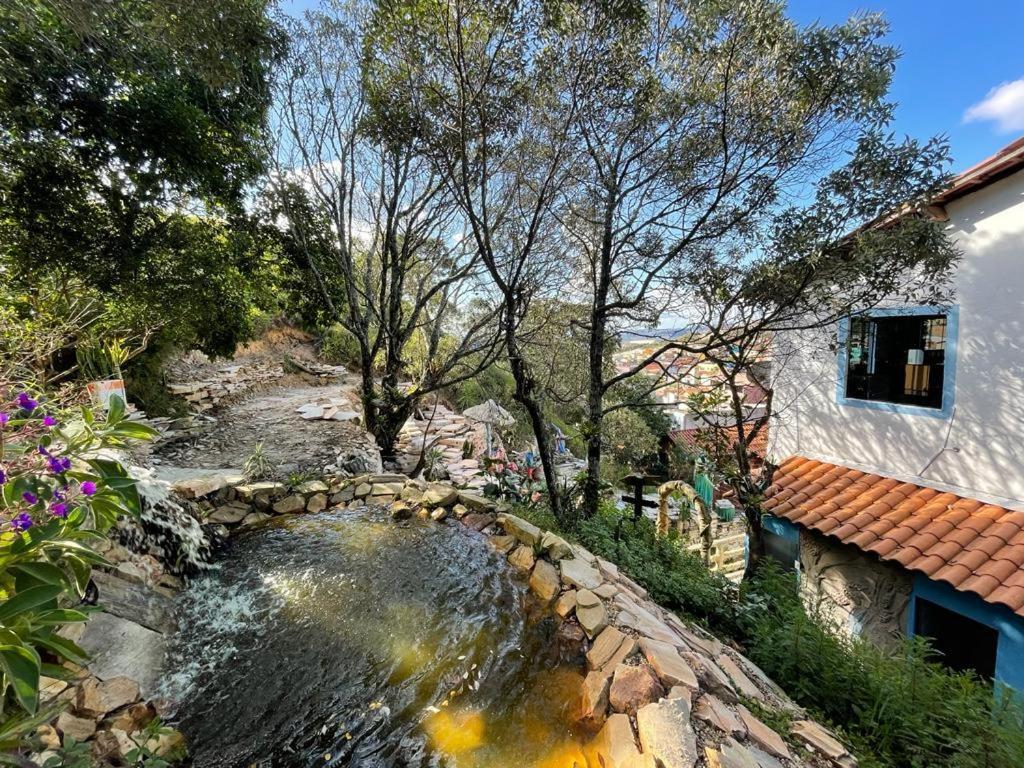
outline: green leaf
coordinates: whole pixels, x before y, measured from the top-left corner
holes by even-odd
[[[79,664],[86,664],[89,660],[88,654],[74,642],[58,635],[40,633],[31,634],[30,639],[37,645],[42,646],[66,659]]]
[[[55,626],[70,623],[74,623],[83,622],[88,620],[88,614],[74,609],[55,609],[40,614],[33,620],[33,624],[40,626]]]
[[[49,584],[34,587],[19,593],[12,598],[0,604],[0,621],[7,622],[23,613],[44,605],[56,599],[64,590],[61,586]]]
[[[113,425],[119,423],[124,418],[125,412],[125,404],[123,399],[119,395],[110,396],[106,420],[107,425]]]
[[[35,561],[37,562],[24,562],[16,564],[10,567],[10,570],[16,574],[25,574],[39,582],[54,585],[65,585],[68,581],[67,574],[60,568],[50,563]]]
[[[40,660],[38,654],[31,647],[24,645],[5,645],[0,647],[0,664],[7,678],[8,685],[14,689],[15,696],[23,709],[30,713],[35,713],[38,705],[38,695],[40,671]]]

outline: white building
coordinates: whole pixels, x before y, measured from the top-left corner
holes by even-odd
[[[776,401],[785,405],[772,430],[769,457],[781,466],[765,506],[774,514],[775,546],[799,558],[807,594],[827,600],[838,620],[881,641],[898,634],[928,634],[953,666],[970,667],[1024,690],[1024,379],[1024,137],[960,175],[933,203],[962,255],[955,277],[955,295],[951,306],[891,307],[843,321],[838,328],[839,355],[806,354],[788,362],[776,385]]]

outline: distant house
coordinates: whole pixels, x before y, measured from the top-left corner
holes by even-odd
[[[844,320],[835,331],[840,342],[838,356],[816,356],[795,343],[796,356],[776,385],[777,401],[790,404],[773,428],[769,456],[780,465],[765,504],[769,548],[780,560],[799,565],[804,592],[844,628],[884,644],[903,634],[928,636],[951,667],[972,669],[1024,691],[1024,137],[963,173],[933,203],[932,214],[944,221],[963,256],[955,278],[955,298],[950,306],[904,306],[895,301]]]

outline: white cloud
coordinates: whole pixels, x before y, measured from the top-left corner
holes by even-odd
[[[964,114],[963,122],[994,121],[999,132],[1009,132],[1024,130],[1024,77],[1017,80],[1002,83],[990,90],[984,99],[970,107]]]

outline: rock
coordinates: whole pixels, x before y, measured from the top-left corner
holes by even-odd
[[[39,740],[41,746],[45,749],[59,749],[61,745],[61,741],[60,736],[54,726],[47,724],[43,724],[38,727],[35,732],[36,736]]]
[[[588,608],[596,607],[602,603],[595,593],[587,589],[578,589],[576,597],[577,607]]]
[[[614,711],[635,715],[640,708],[661,698],[666,692],[649,668],[643,665],[637,666],[625,664],[620,664],[615,668],[609,692],[609,704]]]
[[[738,697],[730,682],[724,672],[708,658],[697,652],[682,652],[682,656],[697,674],[701,687],[714,694],[727,703],[734,704],[738,702]]]
[[[56,723],[57,729],[63,734],[65,738],[69,737],[78,742],[85,741],[93,736],[96,731],[96,720],[90,717],[78,717],[64,710],[59,716]]]
[[[596,638],[592,646],[586,655],[588,668],[592,670],[604,667],[628,637],[614,626],[608,626]]]
[[[370,494],[372,496],[398,496],[404,491],[404,484],[396,482],[388,483],[375,483],[372,484]]]
[[[370,494],[372,487],[369,483],[362,482],[356,485],[354,493],[355,498],[362,499]]]
[[[559,563],[562,581],[567,585],[579,588],[593,590],[600,586],[602,582],[602,577],[597,569],[580,559],[574,557],[570,559],[562,559]]]
[[[559,596],[555,603],[554,608],[555,613],[561,618],[565,618],[574,612],[576,605],[576,591],[570,589]]]
[[[423,505],[428,507],[443,506],[449,507],[459,501],[459,493],[453,486],[437,483],[430,483],[423,495],[421,501]]]
[[[572,551],[572,557],[585,563],[595,568],[597,567],[598,561],[596,556],[581,545],[576,543],[571,543],[570,548]]]
[[[311,513],[319,512],[327,508],[328,500],[326,493],[316,493],[311,496],[306,504],[306,510]]]
[[[246,503],[252,503],[258,499],[268,499],[283,494],[285,490],[284,486],[280,483],[272,482],[257,482],[236,486],[235,489],[238,499]]]
[[[496,519],[498,524],[503,527],[506,532],[514,536],[525,545],[532,547],[540,542],[542,534],[541,530],[535,525],[519,517],[509,514],[503,513],[498,515]]]
[[[393,520],[406,520],[412,517],[413,513],[412,507],[407,503],[403,501],[398,501],[391,504],[389,508],[389,514]]]
[[[600,731],[584,749],[588,765],[603,768],[637,768],[654,765],[653,759],[643,758],[636,744],[628,716],[621,714],[611,714]]]
[[[233,502],[217,508],[207,518],[207,522],[229,525],[233,525],[242,521],[246,516],[252,512],[251,505]]]
[[[834,761],[838,761],[842,758],[849,755],[848,751],[841,742],[836,739],[834,735],[817,723],[807,720],[797,720],[791,724],[790,733],[819,753]]]
[[[257,524],[272,518],[272,516],[263,512],[252,512],[242,519],[241,525],[247,526]]]
[[[733,660],[731,657],[722,652],[716,659],[718,665],[728,677],[731,681],[734,687],[742,696],[761,701],[765,701],[765,696],[760,690],[744,673]]]
[[[293,494],[284,498],[273,504],[272,508],[275,513],[280,514],[289,514],[299,512],[305,509],[306,502],[304,497],[300,494]]]
[[[727,738],[721,745],[717,751],[710,748],[705,749],[708,759],[709,768],[762,768],[761,764],[747,749],[732,738]]]
[[[545,532],[541,538],[540,545],[552,561],[557,561],[571,556],[572,552],[569,544],[562,538],[550,532]]]
[[[535,560],[532,550],[524,545],[520,545],[511,552],[508,561],[515,569],[525,572],[529,571],[533,568]]]
[[[530,589],[545,604],[550,603],[558,593],[560,586],[560,580],[556,568],[548,561],[541,559],[536,561],[529,582]]]
[[[502,554],[506,554],[512,550],[517,544],[515,537],[508,535],[495,535],[489,537],[489,541],[496,551]]]
[[[748,733],[748,738],[770,754],[783,759],[791,759],[791,754],[783,738],[748,711],[743,705],[738,705],[739,716]]]
[[[128,560],[116,564],[116,572],[117,576],[126,581],[139,585],[146,585],[148,581],[149,572],[138,563]]]
[[[240,483],[244,478],[234,475],[212,474],[208,472],[195,477],[182,479],[172,483],[172,489],[181,496],[187,499],[199,499],[210,495],[232,484]],[[201,472],[203,470],[195,470]]]
[[[589,638],[593,638],[607,626],[608,622],[607,612],[603,604],[596,596],[586,590],[579,590],[577,594],[576,617]],[[590,594],[597,603],[585,607],[581,602],[581,597],[585,593]]]
[[[45,704],[50,702],[67,689],[69,685],[67,681],[45,676],[40,676],[39,681],[39,697],[40,703]]]
[[[156,716],[156,709],[147,702],[138,702],[119,712],[109,723],[111,729],[119,729],[127,733],[132,733],[146,727]]]
[[[166,728],[159,735],[146,742],[146,747],[157,756],[171,762],[184,758],[186,751],[186,741],[184,735],[174,729]]]
[[[593,590],[597,596],[604,600],[611,600],[618,592],[618,588],[613,584],[606,582]]]
[[[461,519],[462,524],[473,530],[481,531],[494,523],[495,518],[493,514],[487,513],[469,513]]]
[[[686,699],[667,699],[644,706],[637,713],[637,729],[643,752],[654,757],[658,764],[664,768],[692,768],[696,763],[698,756],[695,734],[690,722],[690,708]]]
[[[481,495],[463,491],[458,493],[458,501],[469,510],[479,512],[491,512],[495,511],[497,506],[495,502]]]
[[[459,503],[452,508],[452,512],[455,517],[460,520],[464,517],[469,513],[469,509],[463,504]]]
[[[412,504],[421,504],[423,498],[424,492],[420,489],[412,485],[405,485],[400,495],[400,498]]]
[[[609,703],[609,691],[612,679],[601,671],[595,670],[588,673],[583,682],[581,698],[582,704],[581,719],[590,720],[597,722],[602,721],[606,715]]]
[[[118,729],[97,731],[92,747],[92,754],[95,761],[121,763],[129,752],[137,748],[137,746],[124,730]]]
[[[88,678],[80,684],[77,692],[75,710],[80,716],[98,718],[102,718],[108,713],[112,712],[139,700],[140,692],[139,685],[133,680],[123,677],[114,677],[102,682],[94,678]]]
[[[439,522],[445,520],[448,516],[449,513],[447,508],[443,507],[437,507],[430,512],[430,518],[435,521]]]
[[[743,738],[746,734],[746,729],[738,717],[729,706],[712,694],[706,693],[698,699],[693,709],[693,717],[710,724],[729,735],[738,738]]]
[[[680,656],[675,647],[670,644],[644,637],[640,641],[640,647],[645,657],[658,676],[663,685],[667,688],[680,685],[695,691],[699,687],[696,675]]]
[[[322,493],[326,494],[330,490],[330,486],[321,480],[308,480],[301,483],[295,487],[295,491],[306,496]]]
[[[142,696],[150,697],[156,690],[159,682],[164,661],[166,642],[164,635],[135,623],[107,613],[100,613],[91,616],[78,643],[90,656],[90,670],[98,679],[107,680],[123,676],[137,681]]]
[[[603,558],[599,557],[597,559],[597,565],[602,574],[608,579],[613,580],[618,580],[620,577],[620,571],[617,565]]]
[[[701,636],[689,628],[676,616],[669,614],[668,619],[669,623],[686,644],[693,650],[702,653],[710,658],[714,658],[721,654],[723,649],[721,642],[714,638]]]

